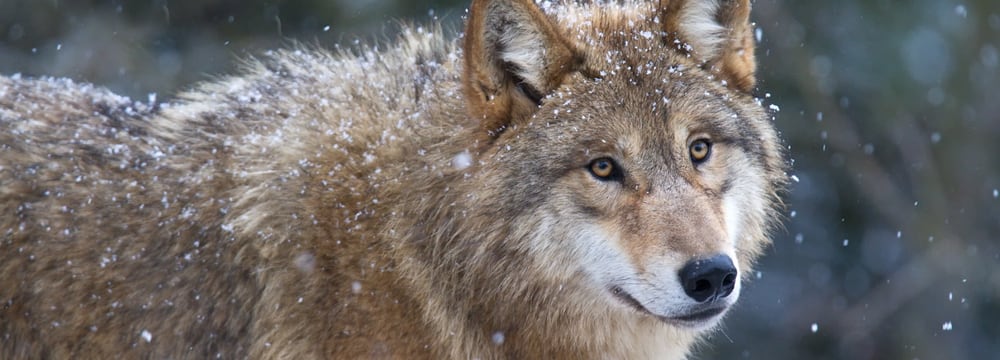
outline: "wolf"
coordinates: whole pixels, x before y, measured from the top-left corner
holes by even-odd
[[[473,0],[460,38],[447,40],[438,26],[407,26],[387,50],[370,46],[332,52],[297,45],[246,61],[241,72],[196,86],[166,103],[133,101],[92,85],[54,78],[0,77],[0,358],[225,358],[284,359],[342,358],[569,359],[600,358],[684,359],[731,308],[780,219],[787,161],[768,112],[754,96],[756,67],[749,0],[676,0],[606,2]]]

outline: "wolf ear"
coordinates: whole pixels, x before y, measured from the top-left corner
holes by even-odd
[[[492,137],[498,135],[514,121],[528,117],[536,110],[542,99],[561,84],[565,76],[575,70],[582,61],[574,47],[556,28],[553,22],[530,0],[474,0],[471,6],[464,39],[464,74],[463,85],[467,104],[472,116],[482,120],[482,129]]]
[[[684,51],[688,51],[708,68],[732,86],[744,92],[751,92],[756,83],[755,76],[756,64],[754,52],[755,44],[752,27],[749,17],[751,7],[750,0],[659,0],[659,11],[664,31],[676,38]]]

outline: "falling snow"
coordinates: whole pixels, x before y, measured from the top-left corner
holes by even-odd
[[[955,14],[963,18],[967,18],[968,16],[968,11],[965,5],[956,5],[954,9]]]
[[[294,266],[300,271],[307,273],[312,273],[315,267],[315,256],[311,253],[305,252],[300,254],[295,258],[294,262]]]
[[[457,170],[463,170],[471,166],[472,162],[472,158],[471,154],[467,151],[463,151],[455,156],[452,160],[452,166]]]
[[[890,21],[863,2],[853,1],[815,7],[787,5],[788,17],[767,16],[752,28],[763,73],[758,73],[762,104],[778,99],[786,112],[774,115],[775,124],[792,124],[779,135],[796,161],[788,204],[794,205],[767,254],[769,278],[756,283],[759,292],[776,298],[776,307],[754,306],[736,310],[761,313],[761,318],[787,312],[817,314],[833,309],[808,327],[813,335],[819,331],[819,323],[848,313],[877,289],[893,287],[902,269],[933,270],[943,262],[963,274],[990,259],[1000,189],[996,188],[997,170],[981,163],[997,150],[987,135],[994,129],[991,119],[1000,56],[994,39],[1000,30],[1000,16],[980,1],[957,4],[919,3],[905,19]],[[72,62],[111,83],[111,88],[135,92],[136,105],[121,111],[138,116],[142,105],[168,110],[177,92],[164,86],[193,87],[181,81],[194,78],[185,72],[210,73],[215,61],[146,44],[145,37],[172,32],[119,30],[132,22],[120,5],[109,22],[84,17],[78,22],[94,28],[63,39],[31,41],[22,24],[11,24],[2,35],[19,47],[0,54],[0,63],[32,61],[31,67],[4,69],[9,79],[21,79],[9,70],[46,73]],[[989,276],[961,280],[943,275],[923,286],[936,286],[929,299],[910,301],[886,314],[873,314],[879,307],[863,308],[861,319],[844,319],[849,332],[851,324],[882,315],[880,326],[893,336],[874,334],[867,340],[898,351],[901,341],[920,344],[929,339],[942,355],[957,359],[974,354],[942,339],[920,335],[925,332],[939,334],[918,303],[925,302],[942,310],[981,314],[983,302],[970,291],[991,284]],[[216,222],[199,229],[195,223],[209,212],[243,211],[234,204],[191,205],[174,193],[145,193],[140,183],[111,196],[109,204],[134,205],[141,213],[172,213],[160,226],[177,222],[203,233],[224,231],[230,237],[246,228],[242,222]],[[124,132],[102,134],[116,141],[95,145],[93,150],[115,159],[114,166],[120,171],[149,169],[191,149],[136,148]],[[362,149],[364,139],[349,130],[359,119],[344,119],[342,126],[324,126],[322,115],[339,104],[333,96],[325,96],[312,110],[281,114],[288,119],[316,117],[315,132],[330,136],[331,144],[349,144]],[[149,254],[101,246],[89,259],[52,263],[67,270],[67,281],[81,265],[106,272]],[[264,156],[273,156],[293,144],[295,135],[278,131],[225,140],[212,154],[227,153],[240,144],[254,143]],[[179,268],[219,258],[216,243],[184,238],[171,259]],[[289,248],[283,261],[305,276],[326,270],[325,264],[305,248]],[[310,175],[323,151],[348,151],[331,145],[295,163],[301,169],[279,169],[284,175],[260,186],[280,186],[292,178]],[[466,173],[486,164],[465,151],[444,154],[443,168]],[[314,214],[288,214],[288,218],[321,227],[330,220],[356,226],[369,213],[357,212],[334,220],[317,218]],[[303,27],[326,41],[341,35],[337,27],[316,22],[332,19],[316,13]],[[871,349],[844,339],[833,345],[808,344],[810,350],[843,351],[846,358]],[[322,189],[296,188],[296,196],[317,198],[344,185],[330,177],[322,181]],[[98,174],[65,172],[67,180],[97,186],[108,181]],[[245,105],[260,104],[265,95],[237,87],[229,90]],[[357,154],[360,163],[379,162],[377,147],[399,134],[384,134],[384,140]],[[768,328],[760,338],[789,339],[783,332],[803,333],[801,326]],[[361,73],[345,74],[340,80],[357,85],[377,63],[364,59]],[[81,236],[78,228],[54,225],[45,229],[68,239]],[[230,44],[229,40],[207,37],[208,41],[165,40],[170,44]],[[47,258],[28,247],[9,250],[31,261]],[[234,173],[245,184],[264,178],[246,168]],[[65,216],[74,216],[91,204],[89,200],[60,209]],[[823,30],[831,11],[850,25]],[[941,324],[941,331],[951,331],[968,318],[957,316]],[[655,38],[659,33],[635,27],[632,40]],[[659,94],[652,98],[661,108],[683,103]],[[261,244],[299,245],[261,233]],[[119,316],[133,304],[115,301],[108,304]],[[488,335],[496,346],[508,341],[502,330]],[[624,68],[599,69],[602,78],[622,74]],[[997,344],[981,344],[966,340],[975,349],[996,350]],[[363,290],[361,281],[352,281],[349,291],[360,295]],[[569,109],[553,105],[552,112],[568,119]],[[138,338],[151,344],[153,333],[143,328]],[[39,326],[66,327],[66,321],[46,321]],[[849,236],[856,241],[850,249],[836,250],[837,238],[846,249]],[[745,338],[719,347],[748,347]],[[920,329],[897,331],[919,318]],[[367,198],[372,205],[386,204],[389,197]],[[94,296],[118,299],[109,293],[122,289],[108,285],[108,293]],[[546,12],[555,14],[556,4],[541,2]],[[691,72],[681,67],[670,67],[670,75]],[[127,53],[115,42],[134,41]],[[56,189],[45,189],[44,197],[62,196]],[[398,94],[386,91],[381,98],[394,102]],[[111,35],[107,23],[129,36]],[[928,356],[916,345],[912,358]],[[345,238],[330,239],[330,246],[341,246]],[[782,108],[772,103],[765,108],[777,114]],[[333,171],[350,170],[357,164],[344,164]],[[979,326],[970,322],[954,334]],[[95,49],[108,56],[84,56]],[[82,40],[101,42],[101,47],[89,46]],[[312,298],[290,295],[300,303]],[[422,118],[416,113],[399,123]],[[405,81],[433,83],[420,77]],[[146,53],[147,47],[168,54]],[[455,96],[456,88],[440,90]],[[652,66],[631,70],[656,71]],[[154,70],[135,68],[144,63]],[[96,325],[82,327],[96,333]],[[224,47],[225,53],[243,51]],[[433,150],[418,150],[420,157]],[[961,257],[948,255],[955,248]],[[872,58],[897,61],[872,62]],[[0,172],[12,170],[0,164]],[[246,40],[232,38],[234,45]]]
[[[491,339],[494,344],[499,345],[503,344],[505,340],[505,336],[503,331],[499,331],[492,333]]]

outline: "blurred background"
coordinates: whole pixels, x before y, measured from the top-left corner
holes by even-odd
[[[763,38],[759,47],[760,97],[780,108],[775,120],[795,161],[786,223],[724,326],[698,353],[702,359],[997,359],[1000,353],[1000,3],[994,0],[847,0],[835,1],[755,0],[754,18]],[[390,39],[401,19],[419,24],[442,20],[453,35],[459,30],[467,0],[412,1],[400,0],[0,0],[0,74],[51,75],[95,83],[142,101],[154,94],[161,102],[198,81],[234,71],[237,60],[296,41],[326,47]]]

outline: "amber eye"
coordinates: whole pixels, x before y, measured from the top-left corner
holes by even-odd
[[[709,156],[711,152],[711,144],[707,140],[701,139],[702,140],[697,140],[690,145],[689,150],[690,155],[693,162],[698,163],[704,162]]]
[[[591,174],[601,180],[609,181],[610,180],[614,180],[620,177],[621,171],[616,164],[611,158],[600,158],[592,161],[589,166],[589,170]]]

